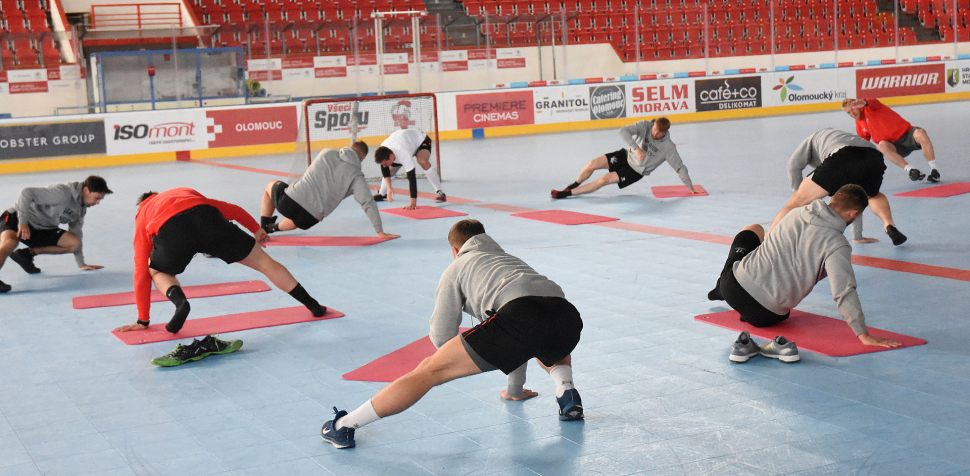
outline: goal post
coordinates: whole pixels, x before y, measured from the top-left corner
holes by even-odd
[[[306,99],[301,103],[299,130],[290,173],[291,182],[303,173],[321,149],[348,147],[357,139],[367,143],[370,151],[361,165],[367,180],[379,180],[381,176],[380,167],[374,161],[374,150],[393,132],[406,129],[416,129],[428,135],[433,143],[432,159],[440,177],[441,171],[436,96],[430,93],[334,98]],[[423,173],[419,165],[417,173]]]

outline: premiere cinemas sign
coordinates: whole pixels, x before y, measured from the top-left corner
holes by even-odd
[[[756,76],[732,78],[696,80],[695,85],[696,111],[712,111],[727,110],[762,107],[761,90],[761,78]]]

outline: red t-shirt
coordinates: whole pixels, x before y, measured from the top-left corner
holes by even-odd
[[[857,135],[878,144],[884,140],[892,142],[897,140],[914,127],[899,115],[876,99],[864,99],[868,104],[862,110],[862,116],[856,122]]]
[[[254,233],[260,228],[258,224],[242,207],[226,202],[209,199],[189,188],[176,188],[149,197],[141,203],[135,221],[134,254],[134,291],[139,320],[149,321],[151,282],[149,271],[149,259],[153,245],[152,241],[162,226],[172,217],[181,212],[200,205],[210,205],[216,208],[229,220],[235,221]]]

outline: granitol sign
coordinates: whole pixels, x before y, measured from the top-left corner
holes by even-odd
[[[761,107],[762,103],[761,94],[761,78],[757,76],[731,78],[696,80],[695,87],[696,111],[714,111]]]
[[[0,126],[0,160],[82,155],[98,155],[106,153],[104,121],[97,121],[29,124]]]
[[[626,117],[626,108],[625,85],[605,85],[603,86],[590,87],[590,97],[589,101],[590,113],[590,119],[609,119]]]

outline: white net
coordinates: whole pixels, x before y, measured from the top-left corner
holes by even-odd
[[[312,99],[303,101],[299,132],[290,173],[290,182],[301,175],[318,152],[323,149],[350,146],[354,140],[361,140],[367,143],[371,151],[362,164],[365,177],[376,182],[381,176],[380,167],[373,161],[373,151],[394,131],[406,129],[416,129],[426,133],[433,141],[432,158],[440,174],[440,163],[438,159],[438,142],[434,94],[422,94],[349,98],[336,100],[330,99]]]

